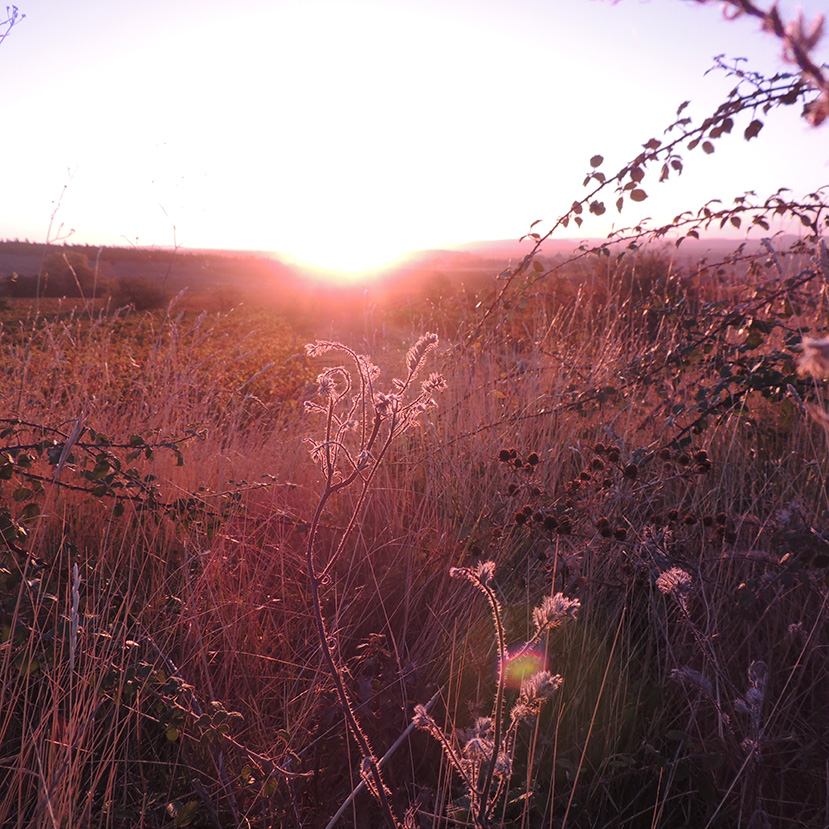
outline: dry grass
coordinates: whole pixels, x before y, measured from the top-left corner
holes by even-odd
[[[581,599],[579,621],[548,640],[543,659],[565,684],[534,725],[520,731],[513,782],[497,815],[515,826],[824,826],[829,822],[827,718],[827,469],[824,431],[798,405],[821,388],[795,378],[787,333],[825,328],[822,278],[801,287],[802,317],[783,316],[780,300],[758,304],[750,289],[710,284],[693,295],[657,281],[633,303],[628,279],[618,290],[601,273],[601,290],[561,291],[557,301],[539,293],[505,313],[473,343],[462,338],[475,324],[460,311],[438,357],[449,388],[418,430],[405,433],[380,469],[358,529],[334,567],[322,599],[364,728],[381,756],[409,725],[414,707],[441,691],[432,714],[447,729],[468,727],[491,703],[496,678],[492,625],[485,603],[449,576],[449,567],[493,559],[510,643],[532,633],[531,609],[554,590]],[[2,438],[12,461],[0,486],[1,505],[26,535],[5,524],[0,555],[0,826],[323,826],[360,781],[359,758],[351,746],[313,626],[303,550],[320,483],[301,441],[313,428],[295,404],[316,368],[294,359],[295,341],[221,336],[223,321],[149,317],[143,322],[79,313],[4,325],[2,418],[27,422]],[[398,811],[419,804],[418,827],[467,826],[461,790],[429,736],[415,731],[383,769]],[[98,449],[86,431],[59,472],[43,446],[21,467],[19,446],[67,439],[82,412],[85,425],[112,439]],[[121,460],[114,483],[130,468],[156,495],[137,487],[90,494],[101,450]],[[357,497],[345,491],[329,503],[321,521],[321,548],[336,544]],[[244,382],[275,360],[282,391],[251,396]],[[345,814],[344,825],[377,826],[380,814],[364,792]],[[733,405],[715,407],[692,429],[715,395],[725,365],[736,375]],[[387,379],[397,374],[405,337],[372,353]],[[691,576],[688,595],[660,591],[657,578],[674,567]],[[128,461],[130,435],[166,445]],[[768,665],[766,688],[751,693],[750,666]],[[772,323],[751,349],[752,318]],[[773,391],[777,368],[796,394]],[[641,317],[658,296],[663,303],[655,322]],[[745,305],[743,322],[720,326],[728,314]],[[41,506],[26,522],[17,520],[28,502]]]

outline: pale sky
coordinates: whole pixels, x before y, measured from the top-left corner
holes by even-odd
[[[660,137],[682,101],[691,99],[690,114],[703,117],[735,83],[716,72],[703,77],[717,53],[750,58],[749,65],[768,72],[784,69],[777,41],[751,20],[724,21],[718,7],[669,0],[346,0],[18,0],[24,19],[0,46],[0,117],[3,172],[0,178],[0,237],[45,241],[56,200],[65,189],[52,236],[60,224],[78,243],[172,245],[174,237],[182,247],[272,250],[330,267],[368,267],[408,250],[474,240],[520,237],[537,218],[542,231],[584,192],[581,183],[592,155],[602,153],[607,172],[617,172],[651,136]],[[663,220],[716,196],[727,202],[749,188],[764,196],[785,185],[799,195],[829,184],[829,128],[810,129],[794,108],[771,114],[761,135],[748,145],[736,134],[718,142],[714,156],[685,152],[686,173],[675,182],[648,184],[649,199],[634,212],[591,218],[580,232],[597,237],[648,215]],[[822,9],[822,0],[802,4],[809,18]],[[829,60],[826,42],[818,57]]]

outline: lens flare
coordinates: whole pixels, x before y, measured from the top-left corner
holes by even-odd
[[[522,651],[518,650],[508,653],[503,665],[503,671],[506,687],[520,689],[521,682],[544,668],[544,653],[537,649]]]

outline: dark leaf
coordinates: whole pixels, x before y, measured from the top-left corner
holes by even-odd
[[[750,140],[758,135],[761,130],[764,126],[762,121],[755,119],[749,125],[744,132],[744,136],[746,140]]]
[[[631,192],[630,197],[632,201],[638,202],[642,202],[647,198],[647,194],[644,190],[636,189]]]
[[[37,518],[41,512],[41,508],[39,504],[33,502],[24,506],[20,514],[19,520],[22,522],[29,522]]]
[[[712,143],[708,141],[704,141],[702,145],[702,149],[706,154],[710,154],[714,152],[714,147]]]
[[[593,156],[590,160],[590,165],[595,168],[601,165],[603,161],[603,156],[598,154]]]

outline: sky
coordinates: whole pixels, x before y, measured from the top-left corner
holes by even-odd
[[[727,22],[718,7],[679,0],[252,0],[18,0],[23,19],[0,45],[0,114],[3,172],[0,181],[0,238],[59,239],[94,245],[127,244],[278,251],[289,258],[344,271],[372,268],[406,251],[477,240],[519,238],[539,218],[542,233],[578,197],[591,155],[603,154],[607,171],[615,172],[673,121],[678,105],[690,98],[689,114],[702,118],[722,100],[735,81],[708,71],[716,54],[747,57],[750,66],[769,73],[784,69],[778,42],[748,18]],[[735,134],[719,142],[715,154],[686,153],[683,177],[648,189],[650,197],[633,212],[592,217],[580,231],[593,238],[651,215],[658,223],[715,197],[728,201],[750,188],[765,196],[786,185],[799,195],[829,184],[829,127],[812,129],[791,109],[771,113],[761,136],[748,144]],[[827,0],[806,0],[802,10],[811,19]],[[817,55],[829,61],[828,36]]]

